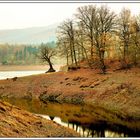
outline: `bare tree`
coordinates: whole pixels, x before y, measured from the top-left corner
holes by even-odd
[[[106,47],[107,41],[107,36],[110,32],[111,34],[115,28],[116,24],[115,23],[115,17],[116,17],[115,13],[110,11],[110,9],[106,6],[104,5],[99,8],[98,9],[98,13],[97,11],[96,16],[93,23],[94,27],[93,33],[95,41],[95,45],[97,49],[98,57],[99,55],[100,65],[101,69],[104,74],[106,70],[106,67],[104,61],[105,56],[103,55],[105,55],[105,51],[107,46]]]
[[[130,21],[131,17],[131,13],[129,9],[127,9],[123,8],[120,14],[118,19],[119,21],[119,27],[118,25],[119,32],[119,36],[123,44],[123,60],[126,64],[126,62],[128,58],[128,50],[130,43],[130,34],[131,34],[130,30],[131,22],[130,24],[131,20]]]
[[[88,56],[87,51],[87,46],[88,48],[87,41],[87,37],[86,36],[84,27],[82,22],[78,22],[77,24],[76,35],[76,43],[78,50],[77,48],[78,58],[79,61],[83,60],[87,60],[89,65],[90,65]]]
[[[64,36],[66,39],[67,37],[67,39],[69,43],[70,53],[72,64],[76,63],[75,64],[77,67],[77,58],[76,54],[75,41],[75,32],[74,28],[73,21],[68,19],[69,20],[64,21],[58,28],[59,30],[59,34],[60,36]]]
[[[85,30],[85,34],[86,34],[90,42],[90,50],[91,58],[93,58],[94,50],[94,38],[93,34],[94,26],[94,21],[96,14],[97,10],[96,6],[91,5],[80,7],[77,9],[77,14],[74,15],[79,19],[80,23],[81,21]]]
[[[90,5],[88,6],[86,6],[78,8],[78,12],[76,15],[76,16],[84,26],[86,36],[89,38],[90,42],[91,54],[91,58],[93,58],[93,57],[94,52],[99,58],[100,62],[100,67],[103,73],[105,73],[105,69],[106,69],[104,62],[104,57],[106,44],[107,40],[106,41],[107,34],[111,32],[114,27],[115,23],[115,16],[116,16],[113,11],[112,13],[109,8],[106,6],[102,6],[99,8],[95,7],[97,6]]]
[[[63,55],[66,59],[66,61],[67,67],[69,65],[69,61],[70,51],[69,44],[68,46],[69,43],[67,39],[68,38],[61,37],[63,36],[58,36],[57,39],[57,45],[59,54],[62,58]]]
[[[41,51],[40,49],[40,53],[39,57],[43,62],[47,62],[49,65],[49,70],[46,72],[55,72],[54,67],[53,69],[53,64],[51,60],[53,56],[54,57],[56,54],[56,53],[55,49],[50,47],[46,44],[44,44],[42,43],[40,47]]]
[[[131,56],[135,65],[137,65],[137,61],[139,55],[140,57],[140,39],[139,41],[140,35],[140,26],[139,17],[134,16],[133,18],[132,16],[131,23]]]

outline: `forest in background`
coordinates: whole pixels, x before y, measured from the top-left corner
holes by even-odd
[[[7,44],[0,44],[0,64],[3,65],[26,65],[30,64],[37,65],[42,63],[38,57],[36,56],[39,54],[41,47],[42,44],[38,45],[21,45],[17,44],[13,45]],[[54,42],[49,42],[44,44],[50,47],[54,48],[56,47],[56,43]]]

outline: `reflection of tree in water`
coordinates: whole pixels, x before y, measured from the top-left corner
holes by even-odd
[[[105,137],[105,131],[106,129],[105,124],[101,123],[102,124],[90,124],[84,125],[82,126],[83,132],[83,136],[90,137]],[[86,130],[86,135],[84,135],[84,134]]]
[[[94,137],[105,137],[106,123],[104,122],[100,122],[95,124],[90,124],[88,130],[89,128],[90,133],[91,131],[91,136]]]
[[[68,127],[73,129],[77,132],[83,137],[126,137],[130,136],[131,137],[138,137],[139,135],[139,133],[138,132],[134,132],[131,130],[127,130],[129,129],[123,126],[111,124],[109,125],[105,122],[102,121],[94,123],[84,124],[83,122],[83,124],[77,121],[73,120],[69,120],[68,123]]]
[[[92,124],[94,123],[88,124],[81,124],[81,123],[74,120],[69,120],[68,123],[68,127],[73,129],[77,132],[81,134],[80,135],[83,137],[106,137],[105,133],[107,130],[107,124],[104,122],[99,122]],[[117,134],[117,132],[115,133],[114,131],[114,134]],[[119,132],[118,135],[119,137]]]
[[[64,126],[68,126],[70,128],[74,130],[78,133],[83,137],[125,137],[132,136],[134,137],[139,136],[139,133],[134,133],[129,131],[125,128],[121,126],[112,124],[108,125],[107,123],[102,121],[94,123],[81,123],[77,121],[73,120],[68,120],[68,122],[66,123],[61,121],[61,118],[57,117],[60,119],[58,120],[53,120],[56,118],[53,116],[49,116],[50,120],[57,121],[55,122],[59,123],[57,122],[59,121],[60,124]]]
[[[49,116],[50,120],[53,120],[54,118],[54,116]]]
[[[77,132],[78,132],[78,128],[80,124],[79,122],[75,121],[68,121],[68,126],[69,128],[71,123],[73,129]]]

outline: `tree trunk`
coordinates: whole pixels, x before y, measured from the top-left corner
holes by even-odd
[[[93,58],[93,44],[94,46],[93,40],[93,36],[91,36],[91,58]]]
[[[75,48],[74,44],[73,43],[73,48],[74,58],[76,66],[77,66],[77,61]]]
[[[104,51],[99,51],[99,57],[101,65],[102,66],[100,66],[103,74],[107,73],[106,72],[106,67],[104,61]]]
[[[74,60],[77,67],[77,61],[75,47],[75,39],[73,30],[73,26],[71,24],[71,35],[72,33],[71,39],[72,47]]]
[[[67,67],[69,64],[68,60],[69,62],[68,51],[66,57],[67,63]]]
[[[137,52],[138,44],[135,40],[135,45],[136,47],[134,51],[135,51],[134,62],[135,67],[137,64]]]
[[[49,58],[48,60],[48,63],[50,68],[49,69],[46,73],[49,72],[55,72],[55,71],[51,62]]]
[[[73,54],[73,50],[71,42],[70,43],[70,51],[71,55],[70,53],[71,57],[72,65],[74,63]]]
[[[82,43],[81,54],[82,56],[82,60],[86,59],[85,58],[84,51],[83,47],[84,48]]]
[[[77,50],[78,59],[77,57],[79,63],[80,59],[81,60],[80,54],[81,55],[80,51],[81,51],[78,45]]]

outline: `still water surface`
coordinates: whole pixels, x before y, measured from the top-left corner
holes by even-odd
[[[16,77],[21,77],[26,76],[39,74],[47,72],[44,70],[37,71],[33,70],[31,71],[0,71],[0,79],[4,79]]]

